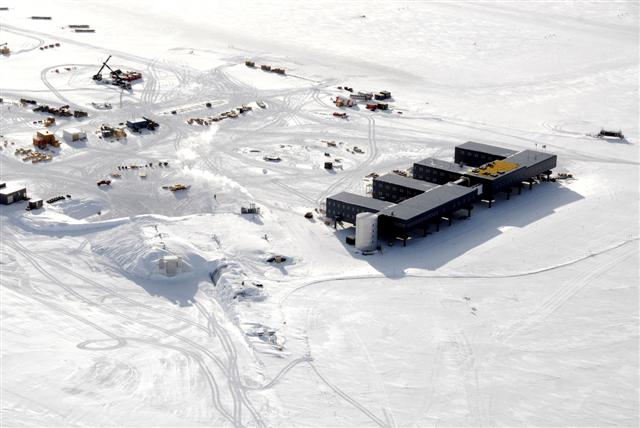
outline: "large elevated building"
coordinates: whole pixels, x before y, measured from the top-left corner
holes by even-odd
[[[367,230],[371,229],[371,218],[377,219],[377,234],[388,238],[407,237],[413,229],[422,229],[425,233],[430,223],[439,224],[443,218],[450,220],[456,211],[466,209],[469,216],[473,203],[480,199],[488,199],[490,208],[495,194],[505,192],[508,198],[514,188],[521,190],[524,183],[532,184],[535,178],[550,174],[558,161],[555,154],[530,150],[518,151],[472,142],[467,142],[455,148],[455,163],[430,158],[414,163],[412,178],[389,174],[373,179],[372,198],[343,192],[326,199],[326,216],[334,220],[355,224],[358,230],[357,215],[361,213],[374,213],[378,216],[368,216]]]
[[[455,212],[462,209],[468,209],[478,197],[478,188],[467,187],[449,183],[444,185],[437,186],[421,194],[395,205],[386,208],[379,213],[379,229],[400,236],[405,236],[413,229],[417,228],[426,229],[429,223],[444,217],[449,217]]]
[[[459,180],[464,177],[468,179],[470,185],[482,185],[482,198],[491,199],[499,192],[510,192],[512,188],[521,188],[522,183],[534,177],[550,172],[556,166],[557,156],[551,153],[528,150],[517,152],[507,149],[502,149],[492,146],[476,143],[468,142],[456,148],[456,163],[430,158],[414,163],[413,170],[414,178],[438,184]],[[482,154],[483,163],[476,166],[465,163],[464,158],[475,163],[477,153]],[[487,153],[479,152],[483,147],[487,149]],[[465,147],[464,151],[459,151],[459,147]]]

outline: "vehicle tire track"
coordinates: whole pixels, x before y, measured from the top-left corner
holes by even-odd
[[[365,116],[366,120],[369,122],[368,131],[369,154],[366,160],[351,171],[343,175],[344,176],[335,182],[324,191],[316,199],[316,204],[320,205],[324,200],[327,197],[333,193],[346,182],[350,182],[359,176],[362,176],[364,171],[374,162],[378,155],[375,127],[375,119],[369,116]]]
[[[321,381],[326,385],[338,395],[374,422],[374,423],[383,428],[388,428],[389,426],[383,421],[361,404],[339,388],[330,382],[322,375],[313,362],[309,362],[308,364]]]
[[[540,305],[527,317],[515,323],[502,332],[497,335],[499,340],[503,343],[506,343],[518,333],[532,326],[540,323],[553,314],[569,300],[589,284],[591,280],[609,271],[619,265],[626,262],[627,259],[636,256],[637,248],[630,248],[621,256],[599,266],[595,269],[591,271],[581,273],[573,278],[565,285],[557,290],[545,301]]]

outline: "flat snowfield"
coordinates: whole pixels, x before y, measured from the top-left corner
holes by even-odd
[[[639,426],[639,2],[447,2],[47,1],[2,0],[0,12],[0,43],[11,52],[0,56],[0,181],[26,187],[30,200],[45,199],[44,208],[28,211],[26,202],[0,206],[1,426],[224,427]],[[344,242],[354,229],[326,224],[321,212],[326,197],[345,190],[365,195],[372,184],[368,175],[406,169],[426,156],[452,160],[454,146],[469,140],[520,150],[550,151],[559,157],[554,175],[571,174],[573,178],[539,183],[519,194],[498,196],[492,208],[479,202],[468,219],[461,214],[424,238],[420,232],[406,243],[381,241],[381,251],[366,256]],[[343,86],[359,91],[391,91],[388,111],[335,107],[332,100],[349,94]],[[127,120],[145,116],[160,126],[115,139],[99,133],[101,126],[124,127]],[[86,117],[60,117],[46,129],[42,122],[49,116],[19,99],[89,113]],[[61,146],[41,151],[48,160],[34,160],[32,138],[43,129],[53,131]],[[111,70],[142,72],[129,90],[108,83]],[[174,277],[160,274],[160,260],[175,254],[183,263]],[[73,127],[87,134],[86,140],[64,140],[63,131]],[[624,139],[594,137],[603,129],[623,132]],[[285,69],[284,75],[261,70],[261,64]],[[92,79],[111,54],[101,82]],[[260,209],[260,214],[240,214],[252,204]],[[72,25],[84,25],[95,32],[76,32]],[[252,109],[224,117],[244,104]],[[282,264],[268,260],[277,254],[287,258]],[[338,167],[324,170],[325,160]]]

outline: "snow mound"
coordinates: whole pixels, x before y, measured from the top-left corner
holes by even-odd
[[[251,301],[262,301],[266,299],[267,295],[264,290],[262,283],[249,279],[240,265],[236,263],[218,262],[218,266],[211,272],[210,277],[215,286],[215,291],[219,301],[223,303],[228,307],[238,301],[248,300]]]
[[[60,210],[66,215],[78,220],[90,217],[102,212],[105,208],[104,202],[100,200],[89,198],[81,198],[79,199],[68,199],[60,202],[59,205]]]
[[[88,221],[84,219],[76,219],[57,211],[51,209],[47,209],[39,213],[29,213],[19,216],[16,223],[23,228],[32,232],[60,234],[66,234],[89,233],[116,227],[127,222],[127,218],[112,219],[100,221]]]
[[[211,270],[211,263],[201,256],[191,244],[187,241],[166,236],[158,231],[157,225],[149,221],[133,221],[91,239],[92,252],[108,260],[114,269],[119,270],[128,275],[144,278],[150,278],[169,281],[175,278],[184,279],[185,275],[204,275]],[[173,255],[180,256],[182,260],[182,271],[174,277],[170,278],[160,273],[159,266],[159,260],[164,256],[171,256]]]

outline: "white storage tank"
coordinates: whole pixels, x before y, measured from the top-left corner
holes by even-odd
[[[358,250],[365,252],[373,251],[377,249],[378,226],[378,214],[370,213],[361,213],[356,215],[356,230],[355,245]]]

